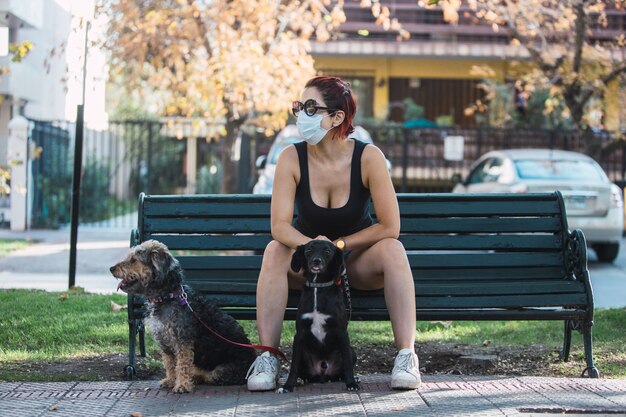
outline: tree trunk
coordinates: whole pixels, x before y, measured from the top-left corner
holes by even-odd
[[[233,148],[237,138],[239,136],[243,120],[239,119],[233,120],[229,118],[225,126],[226,128],[226,135],[223,139],[222,150],[222,159],[223,175],[221,189],[221,193],[230,194],[237,192],[238,176],[238,161],[233,161]]]

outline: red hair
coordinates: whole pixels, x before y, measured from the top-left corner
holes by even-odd
[[[311,79],[306,83],[305,88],[315,87],[320,92],[325,102],[325,106],[335,110],[340,110],[344,112],[345,116],[343,122],[339,125],[333,128],[333,139],[338,137],[344,139],[355,130],[352,124],[356,111],[356,103],[348,83],[346,83],[338,77],[323,76],[319,76]],[[330,109],[329,114],[334,112]]]

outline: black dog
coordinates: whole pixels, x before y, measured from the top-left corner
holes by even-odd
[[[118,288],[129,294],[141,295],[148,299],[148,316],[145,321],[161,350],[166,374],[166,378],[161,381],[161,386],[172,387],[174,392],[188,392],[193,390],[195,382],[219,385],[244,384],[246,372],[255,359],[255,354],[252,350],[226,343],[209,332],[200,321],[198,317],[220,335],[235,342],[246,344],[250,343],[240,324],[209,300],[195,294],[184,282],[182,268],[165,245],[155,240],[149,240],[133,248],[125,259],[109,269],[114,277],[120,280]]]
[[[322,240],[314,240],[298,247],[292,258],[291,267],[296,273],[305,267],[304,275],[306,279],[299,304],[296,322],[296,333],[293,345],[293,354],[289,376],[279,392],[291,392],[296,384],[298,376],[305,381],[320,382],[344,380],[348,390],[359,390],[359,384],[355,378],[353,368],[356,361],[356,355],[350,344],[347,330],[348,320],[342,290],[342,277],[345,267],[343,252],[330,242]]]

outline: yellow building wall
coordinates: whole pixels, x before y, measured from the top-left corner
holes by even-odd
[[[620,98],[622,91],[620,91],[620,80],[616,80],[609,84],[609,87],[605,94],[604,123],[604,128],[609,131],[613,132],[617,132],[621,129],[620,123],[620,119],[622,108],[624,105]]]
[[[488,66],[495,71],[497,80],[504,81],[508,63],[503,60],[431,59],[399,58],[342,57],[330,56],[314,56],[316,70],[328,75],[374,77],[374,86],[373,109],[375,117],[382,118],[386,116],[389,94],[389,78],[430,78],[453,79],[477,79],[470,72],[473,66]]]

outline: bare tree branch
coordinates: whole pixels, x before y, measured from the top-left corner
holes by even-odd
[[[626,73],[626,64],[623,65],[613,69],[610,73],[601,78],[602,81],[605,85],[616,79],[620,74],[625,73]]]
[[[188,5],[193,9],[192,17],[196,24],[204,46],[209,58],[213,55],[212,51],[212,47],[208,36],[209,32],[206,24],[203,19],[202,14],[195,0],[187,0]]]
[[[575,6],[576,17],[575,26],[575,32],[574,57],[573,68],[574,72],[578,74],[581,68],[583,46],[584,42],[584,35],[586,23],[585,20],[586,16],[584,8],[584,1],[580,0]]]

